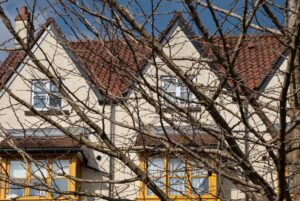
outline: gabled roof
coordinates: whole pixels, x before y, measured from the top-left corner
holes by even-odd
[[[2,63],[0,63],[0,91],[6,83],[16,71],[17,67],[22,63],[26,56],[27,55],[25,51],[23,50],[18,50],[16,51],[12,51]],[[39,40],[39,39],[45,31],[48,26],[53,23],[55,23],[54,19],[52,18],[48,18],[45,23],[41,26],[41,30],[37,33],[33,42],[30,46],[29,49],[30,49],[34,46],[35,42]]]
[[[236,61],[235,66],[236,70],[243,79],[249,88],[254,89],[258,89],[261,83],[265,76],[273,71],[274,66],[277,60],[281,57],[283,52],[284,52],[285,48],[280,42],[277,38],[272,35],[267,35],[251,36],[247,35],[243,46],[241,49]],[[232,40],[237,42],[237,38],[233,37]]]
[[[82,71],[90,77],[92,82],[103,94],[108,92],[114,95],[119,96],[126,92],[128,88],[132,83],[130,76],[135,76],[140,67],[145,64],[149,56],[150,50],[138,44],[131,41],[120,40],[102,41],[98,40],[90,41],[66,41],[58,26],[52,18],[49,18],[43,26],[41,30],[37,35],[35,41],[39,40],[38,39],[49,25],[53,24],[56,29],[57,30],[63,46],[67,48],[67,51],[74,54],[76,66],[79,62]],[[10,53],[3,63],[0,63],[0,90],[4,85],[16,71],[17,67],[22,63],[26,56],[26,52],[22,50],[18,50]]]
[[[14,72],[17,66],[21,63],[25,56],[25,51],[15,51],[10,53],[3,63],[1,63],[0,68],[0,87],[2,87]]]
[[[268,34],[263,34],[259,35],[246,35],[242,46],[236,60],[234,67],[235,70],[247,85],[250,89],[257,90],[261,87],[263,81],[265,80],[266,76],[273,74],[277,69],[279,60],[283,57],[283,54],[286,48],[282,45],[276,36]],[[217,37],[213,37],[213,44],[205,42],[201,38],[199,41],[203,49],[206,56],[215,60],[215,56],[212,52],[212,48],[219,52],[221,56],[225,58],[224,49],[225,49],[222,43],[221,38],[216,36]],[[238,41],[239,36],[226,36],[226,41],[230,56]]]
[[[142,65],[146,63],[149,56],[150,50],[136,43],[129,41],[122,40],[102,41],[97,40],[95,41],[83,41],[69,42],[68,45],[71,50],[77,55],[83,66],[95,85],[105,93],[106,91],[112,94],[117,95],[121,95],[128,90],[129,85],[133,84],[132,81],[132,77],[136,76],[137,72],[141,69]]]
[[[69,41],[68,46],[80,62],[85,71],[92,79],[93,84],[97,86],[102,92],[109,92],[114,95],[118,96],[125,93],[133,82],[131,76],[136,75],[151,53],[151,51],[139,44],[121,39],[109,41]],[[252,89],[258,89],[262,83],[269,74],[276,70],[274,66],[281,56],[285,48],[280,43],[275,36],[269,35],[247,35],[245,42],[241,50],[234,67],[244,81]],[[163,42],[167,37],[175,26],[180,26],[197,47],[204,51],[207,56],[211,58],[211,48],[215,48],[222,49],[222,45],[220,45],[220,38],[216,37],[214,45],[209,44],[200,39],[197,39],[188,24],[180,14],[176,13],[166,29],[160,36],[160,41]],[[24,51],[16,51],[9,54],[7,58],[0,66],[0,89],[6,83],[13,73],[18,65],[22,62],[26,55]],[[234,36],[227,36],[229,49],[233,49],[237,41],[238,37]],[[43,27],[55,22],[49,19]]]

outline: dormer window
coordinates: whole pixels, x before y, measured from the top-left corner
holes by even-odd
[[[165,76],[161,78],[161,80],[162,88],[166,94],[169,99],[174,103],[180,104],[182,106],[187,106],[192,105],[191,102],[191,101],[195,99],[195,97],[190,91],[184,83],[179,79],[175,77]]]
[[[32,87],[32,104],[35,108],[40,110],[57,109],[62,107],[62,100],[60,96],[59,95],[57,87],[51,82],[47,80],[38,80],[33,82]]]

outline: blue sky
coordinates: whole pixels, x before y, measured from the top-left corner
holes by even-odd
[[[183,14],[188,20],[188,15],[184,13],[186,9],[182,5],[178,3],[174,0],[173,1],[163,0],[158,9],[156,17],[154,18],[156,27],[158,31],[160,31],[164,29],[168,23],[172,16],[175,11],[184,11]],[[37,10],[36,14],[37,18],[34,23],[37,30],[39,24],[41,24],[45,21],[47,17],[54,17],[64,33],[66,34],[68,38],[75,39],[74,34],[72,34],[69,27],[65,25],[64,21],[59,17],[56,13],[52,12],[47,0],[37,0]],[[14,26],[14,19],[17,14],[17,8],[21,8],[23,5],[27,5],[28,7],[32,7],[34,0],[8,0],[7,2],[0,4],[3,8]],[[130,1],[135,3],[129,5],[126,0],[120,0],[121,3],[126,6],[131,10],[133,14],[141,14],[143,8],[143,11],[146,15],[151,12],[151,1],[147,0],[140,0]],[[242,4],[243,1],[236,1],[212,0],[212,3],[219,6],[223,8],[228,8],[235,4],[234,12],[238,13],[242,13],[243,8]],[[210,13],[207,9],[197,9],[200,17],[211,33],[214,33],[215,29],[215,25],[212,21]],[[0,44],[8,40],[11,36],[8,31],[0,20]],[[232,34],[236,33],[232,30],[237,30],[234,25],[237,21],[233,19],[229,19],[224,26],[224,31],[227,33]],[[268,24],[269,22],[265,20],[264,16],[258,13],[257,18],[262,23]],[[93,36],[81,26],[80,29],[89,37]],[[6,54],[0,51],[0,61],[3,61],[6,55]],[[276,12],[276,16],[281,20],[283,20],[281,13]],[[274,1],[280,5],[284,5],[284,0]],[[6,44],[7,47],[13,47],[13,41],[11,41]],[[144,18],[140,17],[140,22],[144,22]],[[147,25],[148,30],[151,30],[151,26]],[[222,21],[222,17],[219,15],[220,21]],[[88,20],[92,18],[87,16]],[[158,32],[155,32],[156,36]],[[40,8],[42,12],[39,10]]]
[[[1,4],[6,14],[10,20],[14,28],[15,24],[15,22],[14,20],[18,13],[17,9],[20,9],[23,5],[28,6],[32,5],[33,1],[31,0],[9,0],[6,2]],[[0,41],[1,47],[3,43],[5,43],[5,47],[12,48],[13,46],[13,42],[12,40],[8,41],[12,37],[11,35],[0,19]],[[35,24],[37,25],[42,23],[45,21],[45,17],[43,16],[39,16],[38,19]],[[5,58],[7,54],[7,53],[0,51],[0,61],[3,61]],[[46,0],[42,0],[39,2],[43,3],[40,5],[45,5]]]

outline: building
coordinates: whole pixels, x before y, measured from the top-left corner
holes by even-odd
[[[33,38],[30,34],[32,29],[27,9],[22,7],[22,12],[16,19],[16,30],[25,43],[15,42],[20,46],[29,47],[31,51],[20,50],[10,53],[0,68],[0,117],[2,141],[0,145],[2,175],[0,193],[0,199],[15,198],[27,200],[54,199],[96,200],[110,197],[141,200],[158,200],[157,196],[141,182],[131,175],[142,175],[139,169],[148,171],[150,176],[159,188],[167,192],[171,197],[180,200],[204,198],[203,200],[236,200],[244,198],[244,194],[233,184],[213,171],[217,162],[206,156],[205,151],[224,150],[223,146],[216,134],[222,132],[215,128],[215,123],[204,107],[196,101],[195,97],[167,67],[165,62],[139,43],[129,40],[116,39],[107,41],[68,41],[52,18],[48,20]],[[158,40],[172,58],[177,58],[176,63],[190,80],[198,84],[199,88],[212,97],[211,89],[217,88],[224,74],[211,62],[194,62],[198,59],[216,59],[209,57],[213,50],[221,48],[220,41],[211,46],[196,36],[180,14],[176,13]],[[271,96],[277,92],[281,77],[277,70],[285,67],[284,49],[275,37],[270,35],[249,35],[237,59],[235,67],[249,88],[258,92],[264,92]],[[249,157],[256,157],[257,169],[267,180],[271,173],[266,168],[267,163],[264,159],[264,152],[259,146],[251,145],[253,150],[248,150]],[[244,139],[245,129],[233,113],[228,112],[225,119],[237,127],[237,137],[241,136],[241,147],[247,147]],[[218,98],[220,110],[222,105],[235,110],[239,109],[232,99],[224,93]],[[194,148],[199,155],[183,157],[185,147]],[[224,90],[228,93],[235,93],[229,77]],[[238,38],[231,35],[228,39],[234,45]],[[104,180],[123,181],[119,183],[109,182],[100,182]],[[168,117],[161,119],[158,114],[162,112]],[[201,128],[192,121],[201,120]],[[276,114],[270,112],[270,116],[276,120]],[[255,125],[255,116],[249,120]],[[160,93],[158,102],[155,95]],[[176,113],[180,110],[185,116]],[[177,153],[176,146],[182,150]],[[145,95],[149,93],[149,101]],[[269,102],[267,97],[261,97]],[[166,139],[172,142],[170,146]]]

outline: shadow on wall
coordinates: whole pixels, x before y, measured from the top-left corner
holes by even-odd
[[[218,180],[218,191],[220,195],[222,201],[246,201],[246,199],[245,194],[238,189],[238,187],[233,184],[232,181],[229,180],[223,177],[220,177]]]
[[[102,170],[98,163],[101,159],[100,155],[96,155],[94,151],[84,146],[82,147],[83,163],[84,163],[81,168],[81,178],[84,180],[89,180],[93,181],[100,180],[106,180],[109,175],[109,173]],[[99,182],[86,182],[80,184],[80,191],[85,192],[94,193],[108,196],[109,186],[108,184],[104,184]],[[95,197],[82,197],[81,200],[84,201],[94,201],[99,200]]]

